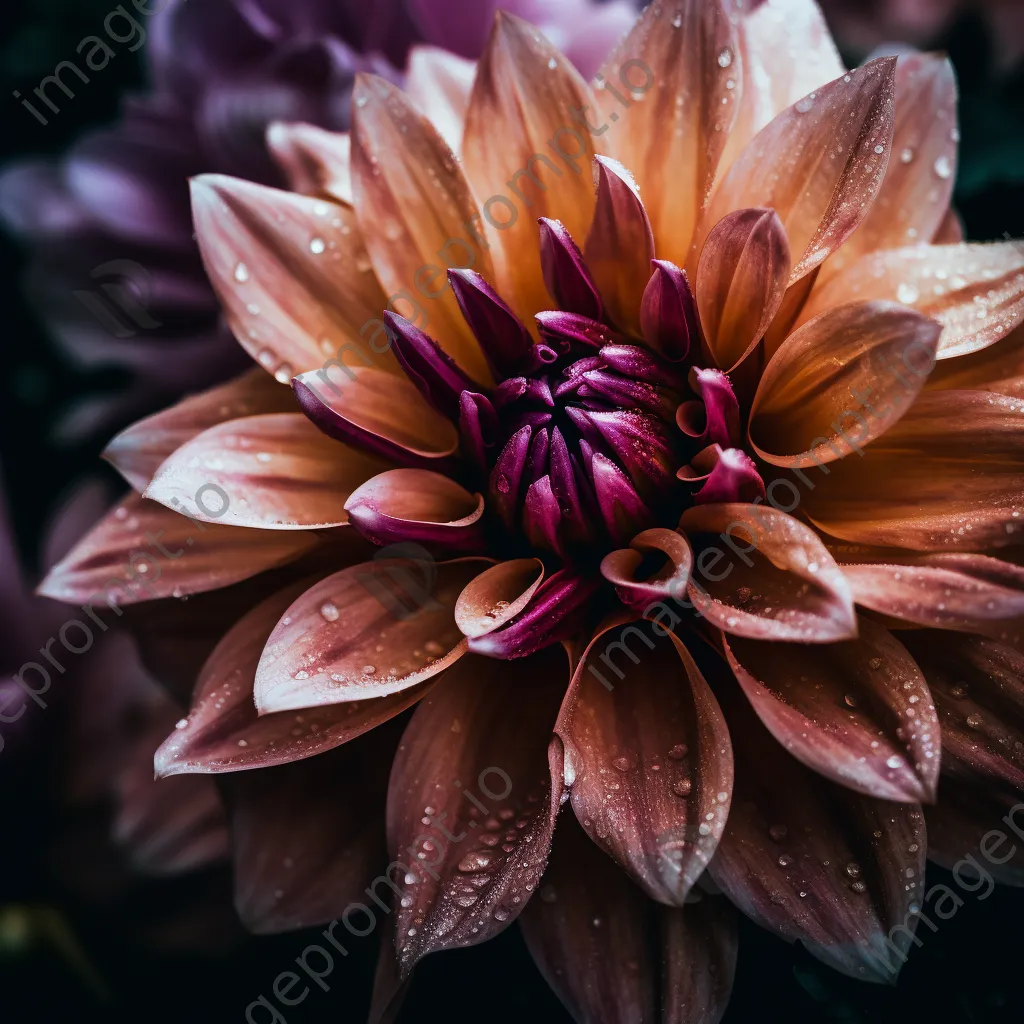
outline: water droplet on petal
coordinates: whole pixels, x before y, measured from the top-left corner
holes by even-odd
[[[236,266],[234,272],[234,278],[239,283],[246,283],[250,278],[250,274],[247,266],[244,263],[240,262]]]
[[[935,174],[942,179],[948,179],[952,173],[952,166],[948,157],[941,155],[935,161],[933,167]]]

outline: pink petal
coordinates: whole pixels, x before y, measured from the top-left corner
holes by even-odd
[[[466,644],[454,618],[455,603],[464,586],[489,563],[481,558],[439,563],[386,557],[341,570],[316,583],[289,606],[269,637],[256,672],[254,698],[260,714],[372,700],[409,690],[449,667],[466,652]]]
[[[687,592],[696,610],[713,625],[733,635],[761,639],[800,641],[806,643],[830,643],[857,635],[857,625],[850,588],[835,561],[813,531],[786,513],[758,504],[710,504],[691,507],[679,521],[697,553]]]
[[[933,802],[939,769],[939,724],[928,686],[910,654],[887,630],[868,619],[861,619],[858,639],[815,648],[796,644],[766,644],[731,636],[725,639],[725,650],[733,671],[763,723],[792,755],[817,772],[860,793],[882,799],[910,802]]]
[[[612,552],[604,558],[601,564],[601,575],[613,584],[620,599],[630,609],[641,613],[649,604],[668,597],[681,598],[688,583],[693,561],[693,554],[687,539],[678,532],[661,528],[652,528],[635,535],[628,547]],[[645,563],[645,556],[660,555],[663,563],[652,571]]]
[[[732,754],[728,732],[714,697],[682,642],[659,626],[629,624],[597,633],[577,667],[554,728],[563,748],[563,773],[574,811],[589,836],[624,869],[649,896],[667,905],[682,906],[689,891],[713,855],[728,812],[732,786]]]
[[[392,770],[388,801],[388,852],[397,861],[395,902],[396,949],[401,978],[407,978],[418,960],[431,952],[480,943],[500,933],[516,918],[539,880],[547,858],[562,790],[561,775],[550,775],[544,757],[566,677],[565,655],[556,647],[521,662],[492,662],[469,655],[452,668],[411,718]]]

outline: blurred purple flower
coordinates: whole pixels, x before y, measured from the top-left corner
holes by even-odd
[[[172,0],[146,23],[150,92],[126,101],[122,118],[112,127],[86,135],[62,159],[25,161],[0,174],[0,218],[31,247],[27,288],[45,323],[70,355],[83,366],[118,366],[133,373],[133,387],[112,401],[110,395],[75,408],[57,428],[65,437],[103,431],[235,373],[246,360],[222,323],[193,239],[186,179],[202,172],[221,172],[272,185],[286,185],[263,140],[271,121],[305,121],[333,130],[347,129],[353,76],[364,69],[397,81],[414,42],[438,45],[471,59],[480,52],[498,2],[457,0],[203,0],[202,4]],[[540,26],[588,75],[632,21],[636,11],[628,0],[597,4],[590,0],[507,0],[502,6]]]

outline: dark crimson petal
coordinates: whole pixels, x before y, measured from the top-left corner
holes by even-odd
[[[1010,788],[1024,794],[1024,654],[994,640],[969,634],[927,630],[900,633],[928,682],[937,708],[941,727],[943,772],[979,786]]]
[[[582,377],[591,391],[606,400],[610,404],[621,408],[646,410],[664,418],[671,417],[678,403],[660,392],[652,385],[600,370],[590,370],[583,373]]]
[[[533,338],[508,306],[478,272],[451,268],[448,272],[449,280],[464,317],[478,340],[486,358],[497,379],[502,379],[514,371],[533,348]]]
[[[600,578],[589,574],[579,574],[565,567],[543,581],[524,611],[505,628],[482,636],[469,638],[469,651],[499,659],[522,658],[550,645],[574,636],[588,617],[590,604],[601,585]]]
[[[682,467],[677,473],[678,478],[688,485],[696,488],[692,496],[693,504],[747,502],[763,501],[765,497],[765,486],[752,459],[739,449],[730,448],[723,451],[717,443],[698,453],[688,466]]]
[[[739,909],[760,925],[792,942],[798,940],[815,956],[839,971],[862,980],[893,983],[905,959],[924,894],[926,839],[924,820],[920,805],[895,803],[862,796],[821,778],[788,755],[761,724],[735,688],[724,686],[715,690],[726,714],[735,754],[735,786],[732,805],[723,836],[709,870],[714,881]]]
[[[482,494],[471,494],[450,478],[429,470],[415,469],[396,469],[377,474],[353,491],[345,505],[351,524],[364,536],[378,545],[407,542],[423,544],[432,550],[467,553],[483,551],[486,547],[483,522],[484,500]]]
[[[418,960],[431,952],[480,943],[500,933],[518,916],[538,883],[547,859],[562,792],[561,776],[552,776],[546,758],[552,726],[568,672],[566,653],[556,647],[524,662],[484,662],[470,654],[441,678],[434,699],[418,708],[404,734],[391,772],[387,812],[388,847],[395,871],[395,940],[400,978],[407,978]]]
[[[675,484],[675,458],[663,422],[649,415],[626,410],[588,412],[586,416],[596,428],[608,447],[614,451],[640,493],[664,492]]]
[[[360,899],[384,856],[383,808],[386,797],[387,769],[398,738],[393,729],[382,729],[326,754],[256,772],[238,772],[221,778],[231,821],[234,853],[235,906],[247,929],[260,934],[288,931],[324,923],[341,914],[349,904]],[[360,779],[360,785],[338,784],[347,779]]]
[[[494,391],[491,396],[491,401],[496,409],[502,409],[514,402],[521,400],[528,403],[536,403],[550,408],[554,408],[554,400],[547,379],[539,378],[514,377],[503,381]]]
[[[523,531],[533,547],[549,551],[564,557],[565,553],[561,528],[562,516],[558,501],[554,493],[550,475],[544,475],[532,482],[527,490],[523,506],[522,523]]]
[[[696,893],[684,909],[668,908],[648,901],[620,870],[591,843],[571,815],[558,823],[550,860],[538,894],[533,897],[520,918],[525,941],[539,969],[576,1021],[586,1024],[630,1024],[661,1020],[668,1024],[718,1024],[728,1002],[734,977],[737,951],[736,915],[727,900]]]
[[[463,372],[435,341],[402,316],[386,311],[383,315],[395,355],[404,372],[431,404],[456,424],[459,417],[459,396],[463,390],[480,391],[480,385]]]
[[[547,475],[549,470],[550,431],[546,429],[537,429],[531,440],[527,465],[527,478],[531,483]]]
[[[641,308],[641,326],[645,340],[657,351],[667,358],[677,362],[685,359],[691,351],[697,352],[699,340],[695,302],[686,273],[669,261],[655,259],[650,262],[654,271],[644,292]]]
[[[928,858],[950,871],[958,866],[964,876],[979,877],[978,865],[999,883],[1024,888],[1024,845],[1020,842],[1024,828],[1024,806],[1019,797],[977,782],[972,783],[944,775],[940,783],[938,803],[925,809],[928,837]]]
[[[678,409],[676,418],[679,429],[697,442],[701,448],[717,442],[722,448],[740,447],[742,441],[739,418],[739,406],[727,375],[719,370],[694,368],[690,370],[689,383],[699,398],[682,403]]]
[[[559,506],[568,534],[569,540],[575,544],[584,544],[594,540],[593,528],[585,512],[577,483],[575,469],[561,431],[556,427],[551,430],[550,464],[550,476],[552,489]]]
[[[561,309],[595,320],[600,320],[603,315],[603,306],[596,287],[580,251],[561,221],[543,217],[539,219],[540,229],[540,252],[543,275],[546,287],[555,304]]]
[[[564,779],[576,816],[591,839],[620,865],[651,899],[679,907],[714,854],[728,814],[733,782],[732,755],[728,731],[716,700],[685,646],[662,626],[627,622],[613,625],[595,635],[576,669],[554,729],[561,742]]]
[[[306,416],[326,435],[405,467],[435,468],[450,467],[455,463],[451,458],[458,445],[458,434],[448,420],[422,397],[418,390],[408,381],[387,372],[360,367],[351,369],[348,379],[324,382],[318,378],[319,371],[303,374],[291,380],[295,396]]]
[[[610,328],[589,317],[575,313],[559,311],[543,311],[534,315],[542,338],[556,351],[564,354],[574,349],[581,349],[592,352],[608,344],[621,344],[625,339]]]
[[[627,477],[612,460],[600,453],[595,453],[591,461],[590,470],[599,511],[610,536],[616,544],[628,543],[636,533],[653,524],[653,514],[638,494]]]
[[[465,453],[471,460],[482,474],[487,472],[489,462],[487,452],[496,442],[499,430],[498,420],[493,406],[486,396],[465,390],[460,397],[460,408],[459,431]]]
[[[677,388],[685,382],[685,378],[668,365],[663,363],[653,354],[635,345],[621,344],[610,344],[602,347],[600,354],[602,360],[611,368],[629,377],[653,384]]]
[[[507,527],[511,530],[516,523],[519,507],[519,498],[522,488],[522,482],[533,431],[531,426],[525,425],[510,437],[496,463],[490,476],[488,492],[493,507]]]

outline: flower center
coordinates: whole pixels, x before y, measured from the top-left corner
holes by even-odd
[[[686,389],[685,372],[622,337],[610,328],[580,315],[555,311],[537,315],[541,339],[493,393],[492,402],[498,421],[488,484],[490,502],[509,530],[524,533],[532,546],[569,558],[586,548],[591,555],[627,541],[638,532],[674,514],[673,495],[678,496],[677,470],[682,466],[686,438],[675,422],[675,412]]]

